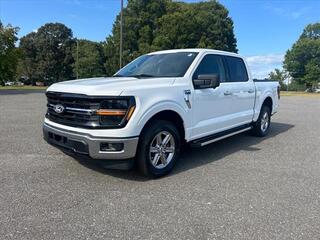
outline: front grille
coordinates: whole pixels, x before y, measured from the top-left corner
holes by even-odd
[[[111,99],[108,97],[95,97],[79,94],[62,93],[52,92],[47,92],[47,112],[46,117],[51,121],[65,125],[86,128],[100,128],[104,127],[100,124],[100,120],[99,116],[93,113],[99,108],[101,102],[107,99]],[[53,109],[57,105],[61,105],[64,107],[64,111],[62,113],[58,113]]]

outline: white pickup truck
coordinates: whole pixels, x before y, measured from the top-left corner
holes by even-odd
[[[51,85],[47,90],[47,111],[43,126],[44,139],[49,143],[59,148],[77,155],[86,156],[93,161],[98,160],[110,168],[127,169],[132,167],[135,163],[143,174],[154,177],[162,176],[171,171],[179,156],[181,146],[187,143],[193,146],[203,146],[224,138],[249,130],[255,135],[263,137],[267,134],[270,126],[271,115],[277,112],[280,95],[278,81],[261,81],[253,80],[247,66],[245,59],[234,53],[205,49],[182,49],[156,52],[144,55],[139,57],[118,71],[113,77],[84,79],[62,82]]]

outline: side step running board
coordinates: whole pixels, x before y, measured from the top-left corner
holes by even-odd
[[[191,142],[191,146],[194,147],[201,147],[212,143],[238,134],[244,132],[248,131],[252,129],[252,126],[248,125],[246,125],[242,127],[239,127],[225,131],[220,133],[214,134],[211,136],[205,137]]]

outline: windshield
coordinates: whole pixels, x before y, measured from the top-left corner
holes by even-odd
[[[146,77],[144,78],[153,77],[183,77],[189,67],[197,55],[199,53],[193,52],[178,52],[174,53],[154,54],[148,55],[144,55],[139,57],[127,65],[114,75],[116,77]]]

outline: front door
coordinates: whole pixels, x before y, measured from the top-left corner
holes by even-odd
[[[206,54],[201,60],[192,77],[192,80],[197,78],[200,75],[214,74],[219,76],[220,82],[220,86],[215,88],[199,89],[193,89],[192,100],[193,120],[192,139],[200,138],[218,132],[228,129],[234,124],[234,109],[233,105],[235,104],[232,93],[234,86],[225,81],[227,80],[227,72],[224,66],[223,56],[214,54]]]

